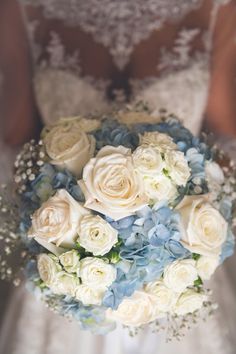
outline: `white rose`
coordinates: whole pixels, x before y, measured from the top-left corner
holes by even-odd
[[[53,255],[44,254],[40,254],[37,259],[37,266],[39,273],[39,275],[43,282],[49,287],[56,282],[58,272],[60,272],[61,268],[58,262],[56,257]]]
[[[80,124],[73,120],[67,120],[64,124],[60,124],[53,126],[43,139],[46,151],[51,160],[50,162],[55,165],[63,169],[65,168],[79,177],[85,165],[93,155],[95,150],[95,138],[91,135],[87,135],[81,128]]]
[[[109,223],[99,216],[90,215],[86,215],[81,219],[78,230],[79,238],[78,240],[81,246],[91,253],[96,256],[100,255],[102,256],[109,252],[114,245],[118,242],[118,231],[111,227]]]
[[[210,204],[202,197],[190,196],[185,198],[179,205],[178,210],[181,216],[181,222],[182,230],[181,237],[183,245],[192,252],[208,256],[219,255],[221,252],[221,248],[226,239],[228,226],[227,223],[221,214]]]
[[[184,291],[188,286],[192,286],[194,285],[194,281],[198,279],[198,273],[196,269],[196,265],[194,260],[190,259],[186,259],[184,260],[177,260],[170,264],[165,267],[164,272],[163,280],[165,285],[169,288],[178,293],[180,293]]]
[[[168,201],[172,201],[176,198],[177,194],[177,190],[175,185],[173,183],[170,178],[167,177],[163,174],[158,175],[160,176],[154,177],[146,177],[143,179],[145,192],[149,199],[153,200],[155,202],[163,201],[164,200]]]
[[[145,145],[141,145],[134,151],[133,156],[134,165],[136,170],[143,176],[154,176],[159,174],[165,166],[160,152],[156,149],[154,147]]]
[[[85,167],[83,173],[83,180],[79,181],[81,188],[85,195],[86,201],[85,206],[90,209],[97,211],[110,217],[115,220],[117,220],[133,214],[147,204],[147,200],[143,193],[141,181],[134,168],[132,159],[131,150],[121,146],[117,147],[107,146],[100,150],[96,157],[90,160],[89,162]]]
[[[75,297],[77,289],[80,283],[79,279],[74,275],[62,271],[58,273],[54,283],[50,285],[51,290],[56,294],[61,295],[68,295],[74,297]]]
[[[189,313],[192,313],[202,308],[204,302],[207,301],[207,296],[204,294],[197,292],[193,289],[188,289],[187,291],[182,294],[179,298],[175,307],[174,312],[179,316],[183,316]]]
[[[173,150],[166,153],[164,158],[166,163],[166,167],[168,171],[170,176],[175,183],[180,186],[185,186],[190,176],[190,169],[188,165],[187,161],[184,155],[181,151],[177,151]]]
[[[157,132],[156,131],[154,132],[145,132],[143,136],[142,134],[140,137],[140,145],[144,144],[145,145],[150,145],[158,149],[161,153],[165,153],[167,151],[171,150],[175,150],[177,149],[177,145],[176,145],[171,137],[166,134]]]
[[[210,257],[206,256],[201,256],[198,260],[197,259],[196,266],[199,276],[204,280],[209,280],[211,276],[212,276],[216,269],[219,264],[219,256],[214,256]]]
[[[80,257],[77,251],[75,250],[71,250],[60,255],[59,258],[60,262],[64,268],[68,273],[76,273],[78,272],[80,261],[79,263]]]
[[[162,280],[152,282],[148,283],[145,287],[145,291],[150,294],[154,296],[155,300],[156,306],[160,313],[162,312],[167,313],[165,312],[170,312],[175,304],[178,298],[177,294],[172,290],[166,286]]]
[[[99,289],[95,289],[87,286],[87,285],[82,284],[78,286],[76,290],[76,299],[82,302],[85,306],[90,305],[101,305],[104,294],[104,291]]]
[[[154,117],[149,114],[145,112],[139,112],[132,111],[128,112],[121,112],[118,116],[118,120],[122,123],[128,125],[130,125],[142,123],[156,123],[160,121],[160,118],[158,117]]]
[[[77,231],[80,218],[85,215],[89,214],[89,211],[84,208],[73,198],[70,195],[66,190],[61,189],[57,191],[55,195],[42,205],[32,216],[32,225],[27,236],[34,237],[37,242],[50,250],[50,243],[56,244],[56,246],[61,246],[67,248],[72,248],[77,237]]]
[[[116,270],[113,265],[108,264],[104,261],[102,259],[90,257],[85,257],[87,258],[82,259],[80,263],[81,263],[80,270],[80,276],[82,280],[82,283],[93,289],[105,289],[109,287],[113,282],[116,278]]]
[[[142,325],[150,322],[156,319],[155,315],[155,302],[153,296],[143,291],[135,291],[132,296],[124,299],[119,306],[117,310],[113,311],[109,309],[107,312],[107,316],[112,319],[119,322],[124,325],[138,327]]]

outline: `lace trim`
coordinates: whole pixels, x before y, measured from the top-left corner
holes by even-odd
[[[134,46],[149,37],[150,33],[162,27],[163,23],[167,21],[178,21],[189,12],[201,6],[203,0],[173,0],[169,1],[165,0],[132,0],[121,0],[117,1],[105,0],[91,0],[87,1],[77,0],[20,0],[24,3],[43,7],[45,17],[52,19],[59,19],[71,26],[80,26],[84,31],[93,35],[95,41],[103,45],[108,48],[117,67],[121,70],[126,66],[132,53]]]
[[[193,62],[198,62],[202,61],[203,62],[208,63],[209,56],[208,52],[204,53],[197,51],[193,54],[191,52],[193,40],[199,35],[201,31],[197,28],[191,29],[184,28],[179,32],[172,48],[168,51],[165,47],[161,48],[161,54],[159,63],[157,66],[157,70],[166,73],[174,70],[178,70],[186,68],[192,65]]]

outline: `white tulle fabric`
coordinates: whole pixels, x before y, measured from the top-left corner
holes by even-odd
[[[68,321],[51,312],[22,287],[14,292],[6,316],[0,340],[0,352],[6,354],[141,354],[190,354],[231,354],[235,353],[236,341],[233,331],[236,314],[234,291],[226,271],[223,267],[218,272],[212,284],[220,307],[219,312],[205,323],[201,323],[188,332],[181,342],[165,343],[165,336],[146,331],[134,338],[130,338],[126,330],[119,328],[105,337],[95,336],[79,329],[78,323]],[[133,0],[126,1],[97,0],[25,0],[26,3],[42,7],[46,18],[62,20],[68,25],[81,27],[83,31],[92,34],[95,40],[108,48],[118,69],[124,68],[128,61],[135,45],[151,34],[154,29],[159,29],[165,21],[178,21],[186,14],[201,5],[202,1],[194,0],[149,0],[145,1]],[[142,100],[148,103],[154,115],[158,115],[161,108],[180,115],[184,124],[194,132],[198,133],[201,125],[208,93],[209,77],[209,65],[211,49],[211,40],[218,8],[223,1],[215,1],[208,30],[200,35],[205,44],[202,51],[192,53],[192,41],[200,33],[198,28],[190,29],[181,28],[171,49],[161,48],[162,55],[157,65],[158,75],[141,80],[133,78],[129,80],[131,91],[130,103]],[[104,80],[96,80],[81,75],[80,48],[72,55],[67,55],[65,46],[56,32],[50,33],[51,39],[47,45],[48,61],[38,63],[42,49],[34,38],[34,33],[37,28],[37,22],[28,23],[29,35],[35,59],[35,91],[40,111],[45,122],[50,123],[63,116],[91,113],[92,110],[102,113],[110,110],[114,103],[108,100],[106,93],[111,82]],[[126,101],[125,93],[116,91],[117,103]],[[96,21],[89,21],[92,12]],[[130,23],[131,12],[134,17]]]

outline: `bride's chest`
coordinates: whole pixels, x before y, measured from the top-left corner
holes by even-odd
[[[102,0],[103,8],[97,6],[97,2],[89,1],[89,7],[82,2],[69,0],[67,4],[63,0],[56,6],[53,0],[46,2],[39,0],[42,6],[25,6],[26,20],[35,66],[35,86],[38,103],[43,117],[47,121],[56,119],[60,116],[74,115],[79,113],[86,114],[94,110],[107,112],[115,101],[116,104],[127,102],[145,101],[154,112],[164,108],[175,113],[192,123],[189,117],[191,110],[195,112],[191,115],[194,122],[199,121],[204,105],[207,89],[210,41],[208,27],[210,8],[205,5],[199,8],[199,3],[206,3],[194,0],[189,2],[190,7],[185,8],[186,1],[174,0],[165,2],[148,0],[144,10],[139,1],[130,0],[131,8],[128,1],[121,1],[125,6],[113,8],[118,2],[113,2],[109,0]],[[167,3],[178,3],[178,7],[166,6]],[[73,3],[80,4],[80,9],[71,7]],[[104,10],[99,14],[99,8]],[[166,11],[170,11],[168,17]]]
[[[38,0],[37,4],[24,6],[24,11],[26,15],[26,23],[33,50],[35,63],[38,65],[43,63],[55,67],[76,67],[82,76],[91,76],[95,78],[101,78],[115,81],[118,86],[125,83],[130,78],[142,79],[148,77],[159,76],[164,72],[181,69],[190,65],[192,59],[205,55],[208,50],[207,43],[210,9],[208,2],[196,0],[190,0],[187,6],[185,1],[178,0],[164,1],[157,1],[147,0],[143,6],[141,1],[135,0],[114,2],[109,0],[102,0],[98,2],[93,0],[86,2],[78,0],[61,1],[56,4],[54,0]],[[30,0],[23,0],[30,3]]]

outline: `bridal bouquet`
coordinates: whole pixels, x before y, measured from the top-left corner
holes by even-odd
[[[20,237],[25,246],[26,274],[29,284],[34,293],[60,314],[76,318],[83,328],[102,334],[114,329],[117,323],[136,329],[148,324],[154,327],[166,320],[193,318],[203,309],[212,309],[209,293],[204,286],[204,281],[209,279],[220,264],[233,253],[234,239],[232,231],[235,181],[230,167],[221,168],[216,161],[221,159],[220,153],[214,147],[195,137],[173,116],[155,119],[145,111],[114,112],[108,116],[90,119],[79,117],[61,119],[57,124],[43,128],[40,142],[32,141],[24,146],[15,163],[15,180],[20,198]]]

